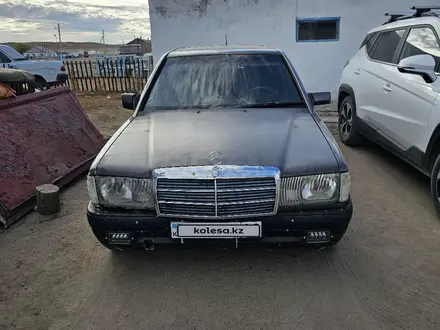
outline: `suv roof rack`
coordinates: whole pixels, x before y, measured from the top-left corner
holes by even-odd
[[[393,22],[408,19],[419,17],[440,17],[434,12],[431,11],[434,10],[440,10],[440,6],[436,5],[438,6],[412,6],[411,9],[416,11],[413,13],[386,13],[385,16],[390,16],[390,19],[386,22],[384,24],[392,23]]]
[[[440,8],[440,6],[436,5],[438,6],[412,6],[411,8],[412,10],[416,10],[416,12],[414,15],[415,17],[428,16],[437,16],[438,18],[438,15],[430,11],[433,10],[439,10]],[[426,14],[429,13],[428,15],[423,15]]]
[[[385,24],[389,23],[394,22],[399,19],[402,19],[404,17],[412,17],[412,13],[385,13],[385,16],[390,17],[388,21],[383,24]]]

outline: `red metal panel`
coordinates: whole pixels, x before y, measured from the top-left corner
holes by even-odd
[[[41,184],[58,182],[60,186],[73,179],[81,173],[87,170],[90,163],[105,143],[105,139],[90,121],[74,95],[68,88],[58,88],[52,90],[20,96],[16,99],[0,100],[0,218],[7,226],[34,206],[33,198],[35,187]]]

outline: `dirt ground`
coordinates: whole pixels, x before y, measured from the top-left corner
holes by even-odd
[[[122,108],[121,97],[121,93],[91,94],[84,94],[78,93],[77,96],[78,100],[86,111],[89,117],[92,121],[106,138],[110,137],[133,113],[132,111]]]
[[[428,179],[375,146],[369,145],[358,149],[342,148],[353,175],[352,196],[355,209],[353,218],[346,235],[337,247],[320,251],[299,249],[288,250],[250,249],[228,250],[159,251],[117,255],[100,246],[88,227],[85,212],[88,200],[84,176],[62,191],[62,210],[57,216],[47,217],[32,213],[7,230],[0,231],[0,329],[411,329],[440,329],[440,222],[431,204]],[[120,104],[104,95],[97,110],[88,110],[90,118],[112,118],[123,122],[130,112],[110,113],[107,104]],[[119,124],[97,125],[109,135]],[[92,100],[86,98],[80,101],[87,108]]]

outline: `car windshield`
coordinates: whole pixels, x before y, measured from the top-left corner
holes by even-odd
[[[191,108],[202,109],[207,108],[273,106],[285,106],[304,105],[297,87],[282,57],[276,54],[254,55],[234,54],[222,55],[185,56],[168,58],[151,90],[147,103],[147,107],[154,110],[167,109],[186,109]]]
[[[13,48],[12,47],[4,46],[6,47],[2,47],[2,52],[4,53],[10,58],[15,61],[27,60],[27,58],[25,57]]]

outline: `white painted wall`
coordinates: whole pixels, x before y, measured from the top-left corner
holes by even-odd
[[[409,12],[411,5],[433,5],[433,0],[176,0],[149,0],[150,19],[152,35],[152,47],[155,62],[164,53],[173,48],[185,46],[225,44],[225,34],[228,34],[228,45],[248,45],[263,44],[280,48],[289,56],[309,92],[324,91],[336,92],[343,67],[347,60],[355,54],[367,32],[369,30],[386,21],[385,12]],[[296,42],[296,18],[330,17],[341,16],[339,42]]]
[[[42,58],[50,58],[57,57],[58,55],[57,53],[53,52],[36,52],[28,53],[30,52],[25,52],[23,55],[26,57],[35,59]]]

